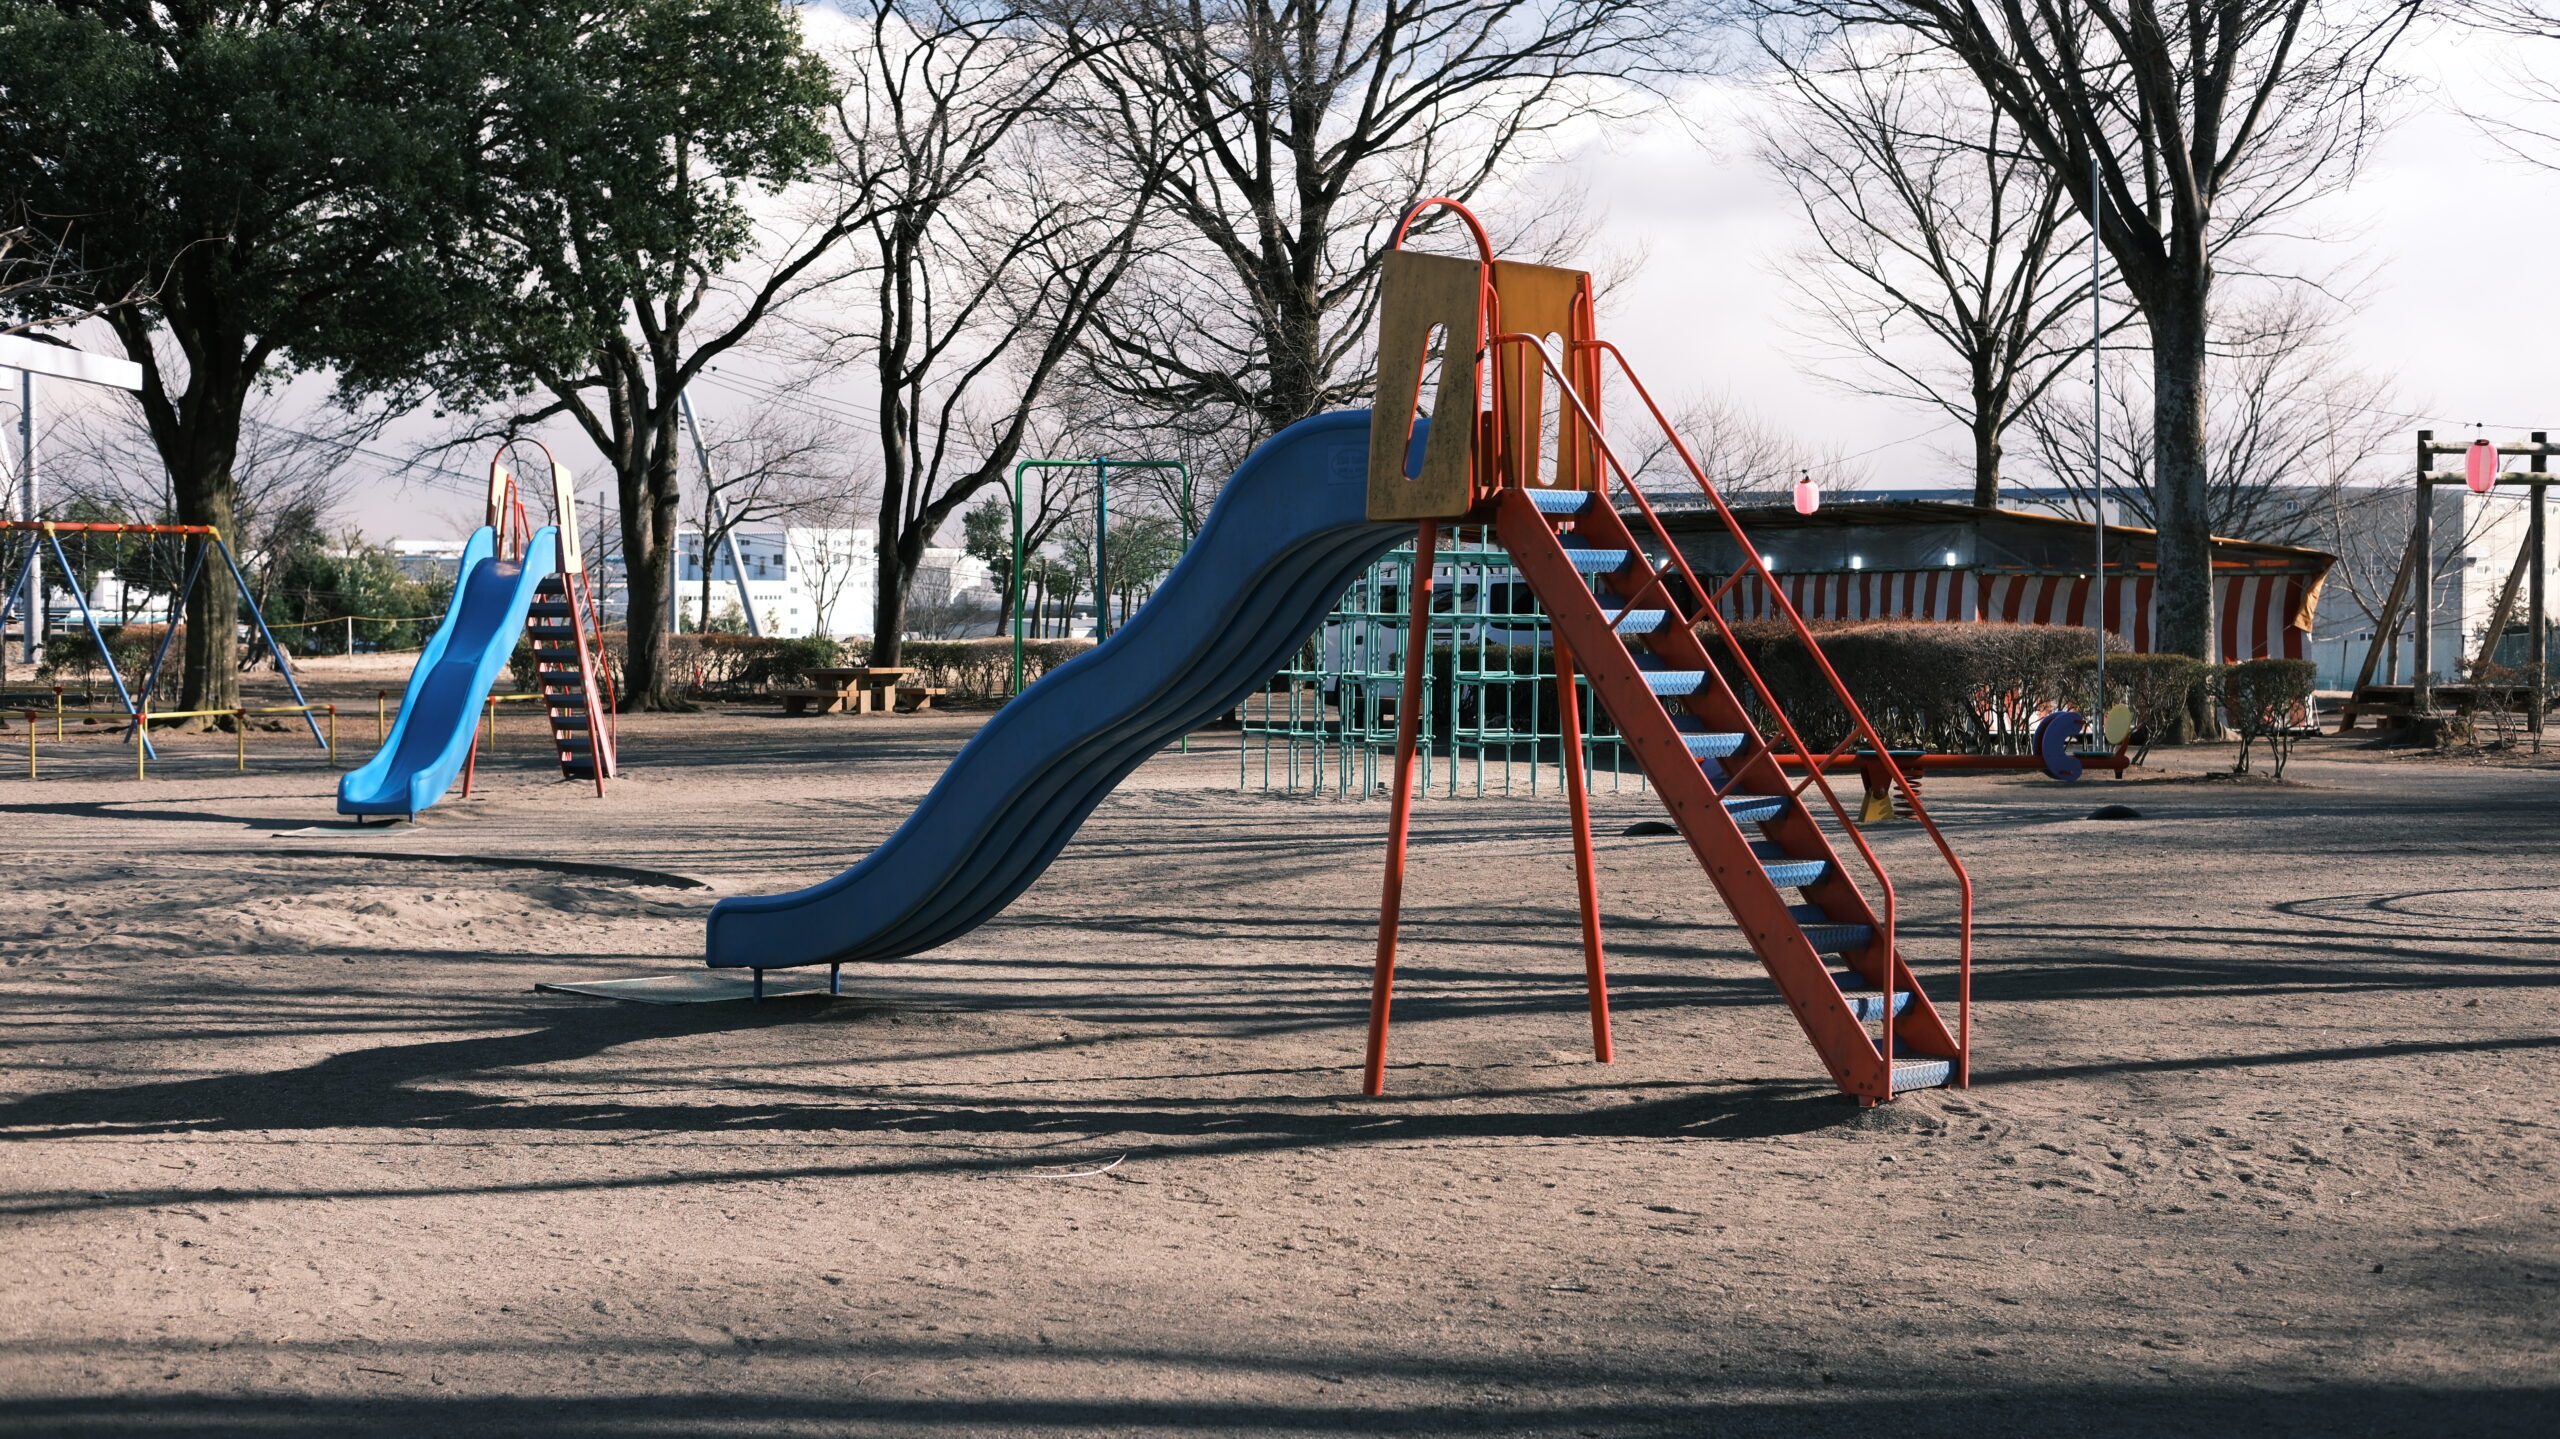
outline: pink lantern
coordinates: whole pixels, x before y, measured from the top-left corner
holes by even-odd
[[[2487,494],[2494,488],[2499,470],[2500,460],[2496,444],[2486,439],[2475,439],[2466,450],[2466,485],[2473,493]]]
[[[1793,506],[1796,512],[1802,515],[1811,515],[1818,509],[1820,500],[1817,487],[1808,472],[1801,475],[1793,489]]]

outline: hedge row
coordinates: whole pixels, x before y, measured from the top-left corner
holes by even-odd
[[[1835,672],[1888,746],[1958,753],[2020,753],[2029,744],[2034,716],[2058,708],[2086,705],[2086,663],[2097,645],[2097,633],[2086,628],[1992,623],[1850,622],[1815,625],[1816,638]],[[1736,664],[1736,648],[1773,694],[1805,743],[1822,752],[1839,744],[1851,730],[1847,712],[1789,623],[1781,620],[1736,622],[1731,646],[1713,624],[1701,628],[1707,648],[1764,727],[1773,719]]]
[[[664,640],[667,664],[689,692],[716,698],[745,698],[808,684],[808,671],[868,663],[871,646],[869,639],[772,638],[713,633],[668,635]],[[916,670],[919,683],[946,689],[950,697],[975,700],[1002,698],[1010,681],[1011,642],[1007,637],[956,641],[906,641],[900,663]],[[1091,640],[1053,639],[1024,642],[1024,683],[1092,647]],[[627,634],[611,630],[604,635],[601,657],[617,690],[623,689]],[[531,643],[520,642],[510,661],[515,684],[530,691],[536,679]]]
[[[45,648],[45,661],[35,672],[40,683],[79,686],[85,701],[115,687],[89,636],[75,627],[57,631]],[[170,630],[166,624],[129,624],[100,627],[110,661],[129,689],[139,684]],[[186,630],[182,624],[168,653],[152,699],[166,706],[174,704],[179,690]],[[5,674],[5,662],[0,662],[0,674]]]
[[[2242,742],[2234,770],[2247,772],[2254,743],[2265,740],[2280,778],[2295,737],[2308,722],[2317,669],[2310,660],[2269,658],[2216,667],[2186,656],[2112,652],[2106,658],[2106,702],[2094,696],[2097,635],[2086,627],[1885,622],[1816,625],[1816,637],[1833,668],[1888,746],[1960,753],[2024,753],[2036,717],[2064,707],[2095,715],[2118,701],[2129,706],[2139,763],[2154,742],[2175,733],[2198,700],[2217,702]],[[1848,716],[1792,629],[1783,620],[1735,624],[1735,639],[1809,745],[1828,750],[1848,734]],[[1732,650],[1711,627],[1704,633],[1710,651],[1764,726],[1771,718],[1732,662]]]

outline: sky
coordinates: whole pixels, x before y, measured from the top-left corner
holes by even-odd
[[[2309,271],[2364,274],[2345,337],[2357,364],[2391,378],[2397,401],[2442,433],[2465,433],[2475,421],[2507,433],[2560,426],[2553,341],[2545,336],[2541,308],[2560,301],[2552,237],[2560,234],[2560,174],[2518,163],[2458,110],[2514,112],[2497,87],[2500,71],[2560,54],[2525,52],[2509,39],[2445,30],[2413,38],[2398,63],[2418,80],[2400,117],[2348,192],[2324,202],[2270,260]],[[1715,397],[1847,457],[1875,482],[1957,484],[1965,478],[1961,437],[1951,424],[1907,405],[1844,392],[1807,375],[1780,269],[1805,232],[1791,196],[1753,157],[1748,139],[1730,121],[1747,90],[1703,84],[1679,101],[1688,123],[1613,129],[1562,156],[1553,173],[1528,177],[1524,193],[1561,183],[1584,190],[1605,250],[1644,258],[1604,306],[1604,324],[1658,395]],[[352,473],[341,516],[373,538],[458,536],[476,521],[475,481],[455,473],[426,484],[388,482],[376,464]],[[716,428],[758,402],[751,359],[740,359],[697,396],[705,426]],[[563,456],[598,495],[599,461],[571,437]],[[375,447],[396,456],[430,431],[423,423],[398,426]],[[828,389],[849,400],[852,386],[820,383],[790,403],[827,404]],[[293,397],[316,404],[323,391],[305,383]]]
[[[2560,233],[2560,174],[2516,162],[2462,112],[2511,113],[2515,107],[2491,87],[2506,64],[2530,58],[2508,39],[2451,31],[2419,37],[2399,58],[2420,83],[2351,189],[2304,217],[2305,238],[2269,247],[2270,265],[2367,275],[2345,320],[2345,340],[2357,365],[2390,378],[2397,402],[2443,433],[2485,422],[2495,430],[2560,429],[2560,368],[2534,317],[2560,294],[2553,236]],[[1846,393],[1804,373],[1799,360],[1806,347],[1783,293],[1782,264],[1806,234],[1791,195],[1750,156],[1749,140],[1707,120],[1721,143],[1666,126],[1581,152],[1572,163],[1613,233],[1641,243],[1649,259],[1618,302],[1604,305],[1605,323],[1655,390],[1689,385],[1853,455],[1878,482],[1965,484],[1961,431],[1912,406]],[[1697,98],[1706,117],[1742,101],[1729,89]]]

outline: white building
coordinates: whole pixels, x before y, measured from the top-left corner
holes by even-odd
[[[872,634],[878,573],[877,532],[868,529],[792,527],[735,534],[737,563],[745,569],[746,591],[767,636],[798,637],[823,633],[835,639]],[[990,566],[958,549],[932,546],[922,555],[911,593],[911,621],[921,609],[946,625],[950,609],[993,613],[1001,601]],[[703,577],[698,530],[678,531],[678,604],[686,630],[701,625]],[[712,557],[710,603],[714,619],[730,614],[743,621],[736,570],[724,542]],[[991,633],[992,618],[975,627]]]
[[[460,561],[466,541],[462,539],[401,539],[392,539],[386,547],[393,555],[404,574],[411,579],[421,581],[440,579],[451,581],[458,576]]]
[[[764,634],[776,637],[858,637],[872,634],[878,573],[877,534],[871,529],[792,527],[736,532],[734,567],[727,542],[719,546],[710,566],[709,607],[714,622],[744,624],[738,569],[743,567],[745,598],[751,599]],[[991,633],[1001,597],[990,566],[955,548],[935,547],[925,550],[911,593],[911,616],[920,608],[946,626],[954,609],[987,618],[964,626],[972,632]],[[694,631],[703,627],[704,581],[700,531],[686,528],[677,533],[675,606],[682,629]],[[461,541],[398,539],[388,546],[412,576],[452,575],[463,547]],[[610,561],[598,564],[599,604],[620,624],[620,565]]]
[[[866,529],[793,527],[781,530],[741,531],[734,534],[736,562],[744,567],[746,597],[752,599],[764,634],[777,637],[802,637],[819,634],[839,638],[870,634],[877,577],[876,532]],[[700,532],[686,528],[677,532],[677,601],[683,629],[701,628],[704,585]],[[710,598],[711,616],[744,619],[737,572],[726,542],[712,558]]]

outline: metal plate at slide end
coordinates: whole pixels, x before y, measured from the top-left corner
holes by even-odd
[[[571,982],[542,982],[533,986],[537,992],[667,1005],[753,1000],[755,984],[751,973],[735,970],[699,970],[670,975]],[[807,995],[826,995],[829,981],[824,973],[772,971],[766,975],[763,997],[767,999]]]

